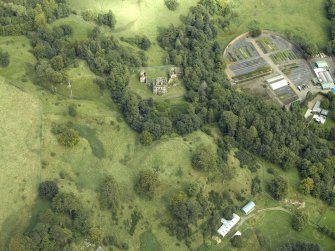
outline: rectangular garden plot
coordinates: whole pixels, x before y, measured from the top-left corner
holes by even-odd
[[[271,38],[269,37],[263,37],[259,39],[258,38],[257,43],[264,53],[266,54],[270,52],[273,52],[279,49],[277,47],[273,42]]]
[[[268,65],[264,59],[262,58],[258,58],[250,60],[247,61],[239,62],[229,66],[230,70],[234,73],[234,76],[238,76],[240,75],[247,74],[256,70],[260,68]]]
[[[292,88],[288,86],[284,86],[284,87],[277,89],[275,92],[278,98],[282,101],[284,105],[287,105],[297,100],[298,98],[298,97],[292,89]]]
[[[276,36],[272,35],[270,36],[273,44],[275,44],[276,48],[279,50],[283,50],[291,48],[292,46],[288,41],[279,36]]]
[[[296,54],[291,50],[285,50],[287,51],[283,51],[275,53],[270,55],[270,57],[275,64],[280,64],[294,60],[298,58]]]
[[[226,57],[229,62],[237,62],[246,60],[260,56],[254,47],[250,42],[242,41],[238,41],[234,46],[230,47],[227,52]]]
[[[313,75],[307,63],[301,60],[300,62],[295,63],[286,65],[281,67],[281,69],[287,76],[291,81],[293,83],[296,85],[309,84],[311,80],[313,77]]]

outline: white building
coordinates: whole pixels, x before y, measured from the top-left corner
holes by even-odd
[[[285,80],[283,75],[277,75],[279,76],[272,77],[268,79],[266,79],[266,82],[270,85],[273,90],[276,90],[285,86],[289,85],[287,81]]]
[[[239,222],[240,218],[237,214],[233,214],[233,216],[232,220],[227,220],[223,218],[222,217],[221,222],[223,225],[216,231],[223,237],[225,237],[230,230]]]
[[[269,84],[276,82],[277,82],[284,79],[283,75],[277,75],[279,76],[272,77],[268,79],[266,79],[266,82]]]
[[[282,80],[280,80],[271,84],[270,85],[273,90],[276,90],[281,88],[285,86],[288,86],[288,82],[284,79]]]

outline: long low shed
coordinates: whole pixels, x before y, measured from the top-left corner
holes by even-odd
[[[282,80],[281,80],[271,84],[270,85],[273,90],[276,90],[283,87],[288,85],[288,82],[284,79]]]
[[[284,79],[283,75],[277,75],[279,76],[272,77],[268,79],[266,79],[266,82],[269,84],[273,84],[271,83],[277,82],[283,79]]]

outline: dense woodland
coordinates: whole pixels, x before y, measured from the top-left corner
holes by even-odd
[[[300,114],[299,109],[290,111],[266,104],[261,100],[232,88],[224,73],[225,64],[222,56],[223,48],[216,40],[219,29],[229,24],[229,20],[233,12],[225,5],[220,5],[218,1],[204,0],[190,10],[189,14],[181,19],[183,24],[160,29],[156,42],[168,53],[170,63],[182,67],[184,72],[183,82],[187,90],[183,103],[169,106],[163,105],[150,99],[144,99],[130,91],[128,87],[130,73],[138,67],[146,65],[145,50],[150,47],[150,39],[139,37],[123,39],[140,47],[141,51],[122,46],[115,37],[108,37],[101,33],[98,26],[92,30],[87,40],[71,42],[72,28],[66,24],[51,28],[49,24],[57,19],[68,16],[70,11],[64,0],[14,0],[9,3],[0,2],[0,35],[27,35],[33,48],[32,52],[38,61],[35,66],[36,82],[55,93],[59,84],[69,82],[64,70],[75,66],[77,58],[85,60],[92,71],[101,78],[96,82],[101,89],[110,92],[113,100],[118,106],[128,124],[141,135],[142,142],[147,145],[163,136],[174,132],[184,136],[208,124],[217,125],[224,136],[217,141],[218,153],[203,148],[195,152],[191,162],[195,170],[217,174],[229,179],[226,161],[228,153],[235,148],[241,149],[235,155],[252,171],[257,169],[253,154],[279,165],[284,171],[295,167],[299,170],[301,177],[300,191],[325,201],[330,205],[335,206],[335,194],[332,188],[335,172],[334,145],[335,132],[306,126],[304,117]],[[127,244],[110,236],[102,237],[99,229],[94,227],[89,220],[89,214],[76,196],[59,191],[53,183],[43,184],[40,190],[40,197],[50,201],[50,207],[39,216],[38,222],[25,236],[21,235],[13,237],[9,245],[9,251],[21,250],[60,250],[79,238],[88,238],[94,243],[98,244],[103,240],[122,249],[127,249]],[[168,232],[185,241],[187,246],[191,245],[190,238],[198,222],[204,238],[213,234],[216,229],[217,219],[224,215],[228,219],[235,210],[230,194],[211,191],[206,194],[195,184],[191,184],[171,198],[168,208],[172,220],[163,224]],[[97,191],[101,208],[117,214],[120,206],[120,193],[117,182],[111,177],[106,177]],[[157,174],[151,171],[142,171],[133,187],[143,199],[153,199],[155,195],[155,187],[159,181]],[[268,190],[274,198],[280,200],[287,194],[287,181],[281,177],[276,177],[268,185]],[[83,17],[96,23],[114,28],[117,21],[112,12],[96,15],[84,12]],[[70,147],[78,142],[75,129],[65,129],[56,133],[59,137],[60,144]],[[289,243],[277,250],[319,250],[318,246],[306,243]],[[300,44],[308,57],[318,51],[315,46],[292,35],[291,38]],[[141,214],[135,210],[132,215],[132,226],[129,233],[134,233],[137,222],[141,219]],[[252,183],[252,190],[254,194],[261,191],[260,180],[256,178]],[[335,19],[335,3],[328,1],[329,18]],[[330,94],[326,97],[329,101],[328,106],[334,105],[335,97]],[[1,64],[6,64],[6,53],[0,51]],[[244,201],[243,195],[238,195],[239,200]],[[334,40],[329,43],[333,48]]]

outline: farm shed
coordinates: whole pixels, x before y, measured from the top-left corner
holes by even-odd
[[[240,219],[240,218],[237,214],[233,214],[233,216],[232,220],[229,220],[229,221],[223,218],[221,219],[221,223],[223,224],[217,231],[222,237],[226,236],[227,233],[237,224]]]
[[[247,203],[241,210],[246,214],[248,214],[255,209],[256,204],[252,201],[251,201]]]

